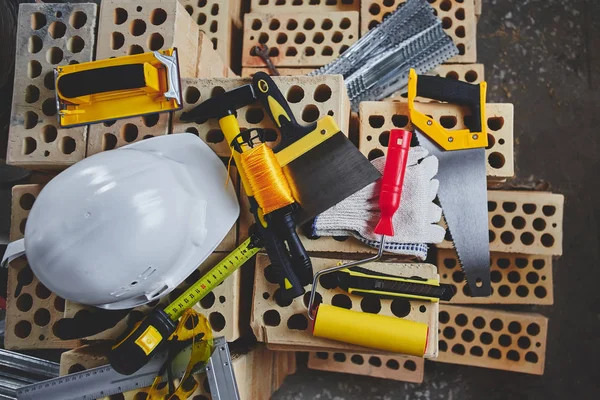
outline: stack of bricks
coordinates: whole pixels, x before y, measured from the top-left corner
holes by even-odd
[[[300,75],[305,74],[334,60],[360,37],[359,16],[361,0],[250,0],[250,13],[244,15],[242,59],[242,76],[252,76],[257,70],[263,70],[266,64],[257,53],[255,46],[267,46],[269,57],[281,75]]]

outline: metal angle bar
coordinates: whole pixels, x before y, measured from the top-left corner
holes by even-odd
[[[215,348],[206,367],[206,371],[209,381],[210,390],[213,400],[240,400],[238,389],[234,373],[232,367],[232,362],[226,339],[221,337],[214,340]]]
[[[57,377],[59,374],[60,365],[57,363],[19,353],[6,350],[0,349],[0,366],[1,366],[35,374],[50,378]]]
[[[37,379],[17,374],[10,371],[1,370],[0,373],[0,384],[2,383],[3,379],[7,378],[16,381],[20,382],[24,385],[30,384],[40,381]]]

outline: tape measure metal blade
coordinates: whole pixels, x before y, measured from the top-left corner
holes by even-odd
[[[168,354],[164,352],[155,357],[137,372],[130,376],[119,374],[109,365],[99,367],[51,379],[17,389],[17,400],[34,400],[38,399],[53,400],[91,400],[150,386],[153,382]]]
[[[207,273],[164,309],[164,312],[169,316],[171,320],[175,321],[182,315],[184,311],[192,306],[203,298],[240,267],[257,253],[261,249],[258,247],[251,247],[254,238],[250,237],[227,256]]]

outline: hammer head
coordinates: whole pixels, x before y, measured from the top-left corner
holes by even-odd
[[[206,100],[188,112],[182,113],[180,120],[183,122],[189,122],[202,123],[211,118],[221,118],[235,113],[236,110],[253,103],[256,99],[252,84],[247,84],[210,98]]]

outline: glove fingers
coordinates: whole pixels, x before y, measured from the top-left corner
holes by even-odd
[[[409,156],[407,161],[407,165],[410,166],[416,165],[419,161],[420,160],[426,157],[429,153],[425,148],[420,146],[415,146],[417,147],[411,147],[409,151]]]
[[[428,231],[429,231],[427,236],[431,239],[431,241],[427,243],[441,243],[444,239],[446,232],[444,228],[439,225],[433,224],[431,224]]]
[[[437,174],[439,165],[439,161],[437,157],[430,155],[422,160],[420,164],[419,164],[422,168],[424,175],[425,179],[430,180]]]

